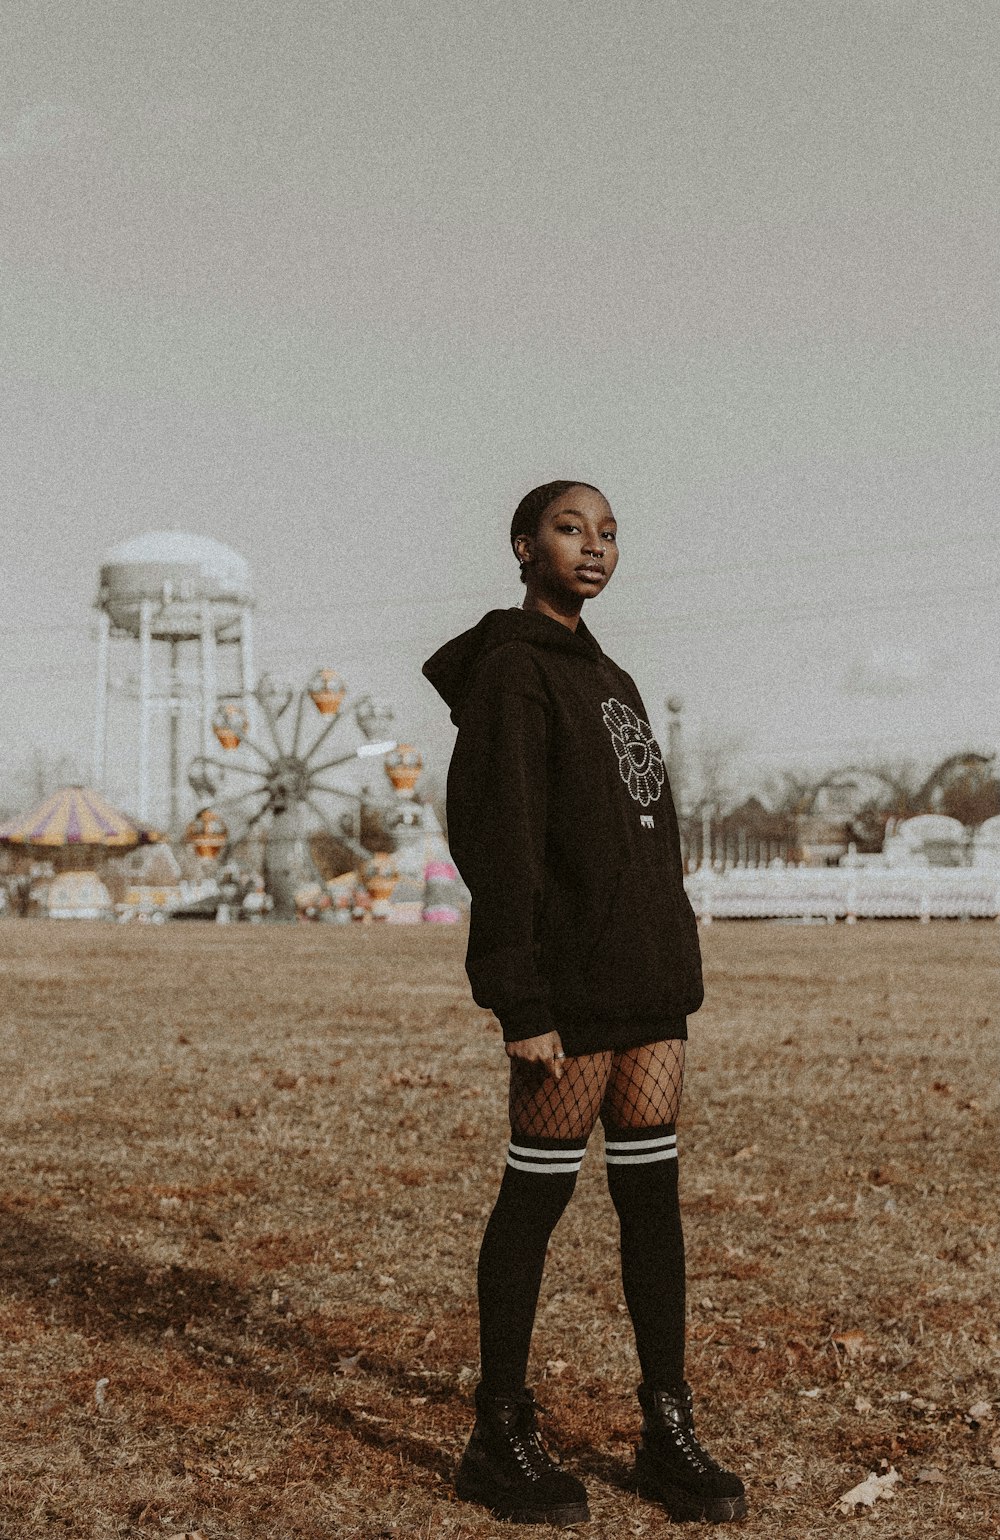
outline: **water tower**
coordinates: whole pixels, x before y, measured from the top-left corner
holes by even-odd
[[[99,631],[93,778],[99,788],[105,780],[110,694],[119,689],[138,702],[136,812],[141,821],[152,819],[154,763],[167,766],[170,834],[177,836],[183,821],[181,802],[185,783],[181,771],[185,715],[198,717],[197,741],[204,754],[214,745],[212,722],[220,702],[241,701],[248,710],[254,682],[252,614],[253,594],[248,563],[235,551],[214,539],[178,530],[160,530],[138,536],[111,549],[101,563],[98,595]],[[111,645],[133,665],[123,680],[112,677]],[[154,752],[154,739],[163,746]]]

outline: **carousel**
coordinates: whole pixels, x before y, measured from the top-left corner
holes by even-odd
[[[68,863],[78,868],[99,861],[102,851],[127,849],[162,840],[164,836],[158,831],[133,819],[110,804],[96,789],[75,784],[61,787],[28,811],[0,825],[0,842],[13,849],[46,852],[51,858],[56,851],[66,852]]]
[[[17,909],[22,913],[41,913],[53,918],[105,918],[113,914],[113,901],[98,869],[111,857],[163,840],[159,831],[135,821],[108,802],[98,790],[80,785],[63,786],[28,811],[0,825],[0,843],[6,848],[15,868],[11,881]]]

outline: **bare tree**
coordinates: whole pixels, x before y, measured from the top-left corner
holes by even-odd
[[[740,762],[745,746],[745,736],[737,732],[723,732],[716,730],[703,730],[698,735],[693,751],[686,752],[688,795],[689,807],[693,810],[707,805],[715,809],[720,809],[731,804],[742,795],[743,773]]]

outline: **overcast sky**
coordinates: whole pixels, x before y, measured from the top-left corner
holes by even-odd
[[[260,666],[298,681],[323,662],[395,703],[398,729],[443,773],[454,733],[419,664],[444,639],[523,595],[505,533],[518,498],[540,480],[578,476],[604,488],[620,521],[621,561],[612,585],[583,614],[605,649],[635,676],[659,731],[668,692],[684,696],[691,740],[732,738],[749,772],[1000,747],[997,506],[1000,9],[990,0],[672,0],[343,3],[300,0],[8,1],[0,60],[4,591],[0,805],[18,802],[35,747],[88,776],[96,657],[92,608],[100,556],[115,542],[153,527],[179,527],[221,538],[249,557],[257,580]],[[118,756],[108,788],[133,805],[134,764]]]

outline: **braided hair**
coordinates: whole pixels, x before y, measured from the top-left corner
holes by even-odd
[[[512,520],[510,535],[512,550],[516,539],[519,535],[536,536],[540,519],[549,506],[559,497],[577,485],[599,493],[600,489],[584,482],[572,480],[557,480],[535,488],[525,495],[519,503]],[[520,581],[526,584],[525,563],[520,561]]]

